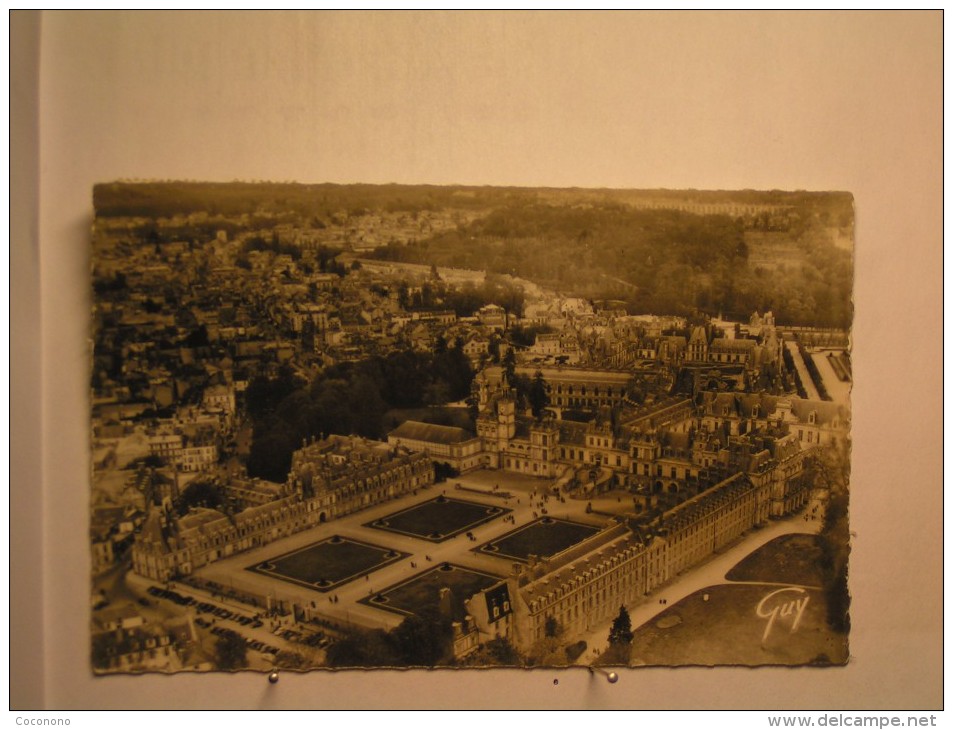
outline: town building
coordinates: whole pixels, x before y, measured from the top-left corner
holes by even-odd
[[[488,304],[477,311],[476,315],[482,325],[501,332],[505,330],[507,326],[507,314],[505,309],[498,305],[492,304]]]

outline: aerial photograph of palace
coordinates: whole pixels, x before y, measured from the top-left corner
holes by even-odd
[[[100,673],[395,667],[646,667],[700,665],[843,665],[849,659],[848,521],[854,212],[851,194],[832,192],[637,190],[267,183],[119,182],[95,186],[92,240],[90,590],[91,668]]]

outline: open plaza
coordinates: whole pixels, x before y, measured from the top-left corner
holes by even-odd
[[[413,610],[434,605],[440,587],[449,586],[460,601],[512,573],[514,561],[525,561],[531,548],[544,555],[559,552],[598,532],[610,519],[609,514],[587,514],[585,501],[561,500],[547,493],[548,481],[517,474],[477,471],[289,536],[259,548],[216,561],[195,572],[197,582],[219,586],[224,594],[264,596],[263,607],[290,613],[297,606],[297,617],[305,621],[317,618],[343,628],[393,628]],[[608,495],[598,503],[621,514],[630,505]],[[449,563],[453,571],[439,570]]]

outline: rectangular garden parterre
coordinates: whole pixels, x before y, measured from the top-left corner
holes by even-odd
[[[305,587],[324,592],[332,590],[354,579],[406,557],[407,553],[339,536],[333,536],[327,539],[285,554],[248,566],[248,570],[294,583]]]
[[[441,496],[385,516],[366,524],[366,526],[419,538],[433,542],[441,542],[507,514],[512,511],[506,508]]]
[[[499,538],[481,545],[477,550],[482,553],[508,559],[527,562],[531,554],[542,558],[549,557],[569,548],[600,531],[597,527],[550,517],[544,517],[508,533]]]
[[[448,588],[450,592],[450,600],[454,619],[462,619],[466,612],[463,601],[500,581],[501,577],[448,563],[443,564],[396,584],[360,601],[361,603],[404,614],[414,614],[426,609],[436,609],[440,603],[440,593],[443,588]]]

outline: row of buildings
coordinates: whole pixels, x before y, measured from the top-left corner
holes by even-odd
[[[515,567],[514,574],[469,599],[467,603],[480,643],[496,638],[504,638],[524,652],[532,651],[534,644],[547,636],[549,621],[555,621],[557,630],[567,642],[616,616],[619,605],[631,605],[643,601],[646,595],[753,528],[765,524],[773,511],[785,515],[805,502],[806,489],[795,482],[772,486],[768,480],[753,480],[740,472],[662,514],[649,528],[615,520],[597,534],[556,555]]]
[[[166,500],[161,509],[154,509],[146,520],[132,550],[132,569],[140,575],[161,582],[190,575],[205,565],[241,552],[258,547],[325,522],[406,494],[434,483],[434,463],[424,454],[354,437],[332,436],[304,445],[295,455],[289,480],[276,498],[229,515],[209,508],[196,508],[183,516],[176,515],[170,500]]]

